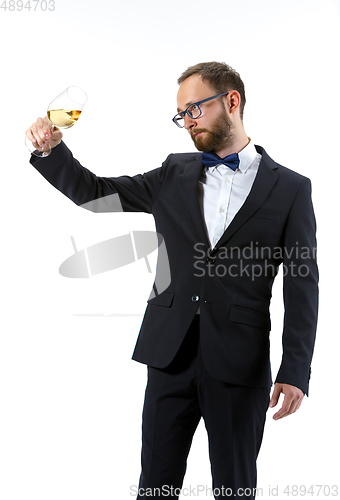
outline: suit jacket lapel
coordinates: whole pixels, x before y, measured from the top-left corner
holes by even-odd
[[[184,169],[182,187],[184,196],[188,204],[191,215],[197,230],[202,240],[208,249],[210,245],[206,232],[199,202],[198,189],[198,183],[202,172],[203,166],[200,153],[192,162],[191,162],[186,165]]]
[[[274,186],[278,178],[277,174],[275,170],[277,167],[275,162],[270,158],[262,147],[256,146],[257,151],[262,155],[262,157],[256,177],[250,192],[244,203],[217,243],[214,249],[211,253],[218,250],[218,248],[226,243],[235,233],[260,207]]]

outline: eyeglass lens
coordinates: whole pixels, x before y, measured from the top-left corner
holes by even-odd
[[[187,111],[188,116],[194,119],[198,118],[201,114],[201,110],[198,104],[194,104],[188,108]],[[176,121],[179,126],[182,127],[184,126],[184,117],[182,114],[178,114],[176,117]]]

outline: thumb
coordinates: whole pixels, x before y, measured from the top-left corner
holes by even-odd
[[[275,384],[273,392],[269,405],[271,408],[276,406],[278,402],[280,395],[282,391],[281,387],[279,384]]]
[[[63,135],[63,134],[59,128],[55,126],[54,127],[52,131],[51,130],[50,145],[52,149],[60,143],[62,139]]]

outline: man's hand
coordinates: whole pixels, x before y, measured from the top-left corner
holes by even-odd
[[[300,406],[304,397],[302,390],[292,385],[279,383],[275,383],[274,389],[269,406],[271,408],[276,406],[279,400],[280,394],[283,393],[284,397],[283,403],[281,408],[278,412],[273,415],[273,419],[277,420],[289,415],[295,412]]]
[[[47,117],[43,118],[38,118],[36,122],[29,127],[26,132],[26,137],[32,142],[35,147],[45,147],[49,144],[52,149],[58,145],[61,141],[63,135],[59,128],[55,127],[51,129],[52,124]]]

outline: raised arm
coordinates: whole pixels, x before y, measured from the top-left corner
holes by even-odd
[[[162,167],[150,171],[144,174],[139,174],[132,177],[128,176],[110,177],[99,177],[81,165],[73,156],[71,152],[62,141],[62,134],[59,129],[50,130],[50,123],[47,117],[38,119],[26,132],[28,139],[40,145],[48,140],[53,152],[46,158],[31,157],[31,163],[50,183],[75,203],[95,212],[112,211],[139,211],[151,213],[153,204],[157,198],[165,173],[169,158],[164,162]],[[119,197],[119,203],[117,199],[117,193]]]

